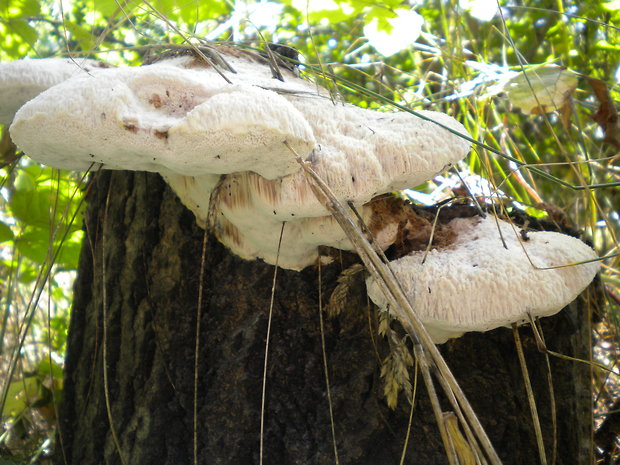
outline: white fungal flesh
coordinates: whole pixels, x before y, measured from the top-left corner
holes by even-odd
[[[475,218],[461,218],[452,220],[449,225],[457,235],[456,241],[446,249],[430,251],[425,257],[425,252],[415,252],[390,263],[417,313],[436,344],[470,331],[485,331],[534,318],[553,315],[577,297],[592,280],[599,269],[599,262],[575,264],[596,259],[596,254],[591,248],[576,238],[553,232],[527,232],[527,241],[507,222],[489,217],[485,219]],[[369,297],[381,308],[387,308],[387,302],[376,283],[369,277],[367,284]]]
[[[11,123],[15,114],[21,106],[47,89],[71,77],[97,69],[101,67],[101,63],[94,60],[82,59],[51,58],[43,60],[23,60],[0,64],[0,125],[7,125]]]
[[[12,139],[26,152],[41,162],[60,168],[85,170],[94,162],[108,169],[140,170],[194,176],[252,170],[268,178],[275,178],[296,171],[299,167],[283,142],[287,142],[302,154],[307,154],[315,144],[311,129],[302,115],[285,99],[275,93],[244,84],[229,85],[220,77],[215,78],[205,71],[189,70],[161,65],[135,68],[101,70],[97,73],[76,77],[51,88],[21,108],[11,128]]]

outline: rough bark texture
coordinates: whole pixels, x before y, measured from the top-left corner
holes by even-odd
[[[200,314],[197,415],[198,457],[201,464],[251,465],[259,462],[260,405],[266,331],[274,268],[259,261],[250,262],[234,257],[210,236],[207,241],[203,282],[199,282],[204,232],[156,174],[113,172],[98,175],[92,185],[86,217],[87,238],[81,260],[70,329],[60,441],[55,463],[80,465],[121,464],[107,415],[104,376],[106,371],[111,418],[125,465],[193,464],[195,340],[198,293],[202,283],[203,303]],[[317,271],[310,268],[300,273],[278,270],[267,375],[264,464],[334,464],[334,449],[324,373],[318,307],[319,289]],[[375,351],[376,319],[362,292],[356,292],[342,316],[325,322],[325,338],[337,450],[341,464],[399,464],[407,431],[409,405],[402,396],[396,411],[389,410],[383,401],[378,359],[387,355],[387,345],[380,340]],[[443,345],[442,350],[505,464],[539,464],[530,414],[511,330],[501,329],[485,334],[471,334]],[[585,464],[589,462],[590,414],[589,373],[584,365],[551,358],[557,417],[557,464]],[[419,383],[405,463],[430,465],[447,463],[423,385]],[[543,322],[548,348],[567,354],[586,358],[588,338],[584,317],[577,306]],[[544,356],[537,351],[529,330],[521,329],[527,360],[550,459],[552,442],[548,372]],[[337,263],[322,269],[323,297],[329,295],[343,266]]]

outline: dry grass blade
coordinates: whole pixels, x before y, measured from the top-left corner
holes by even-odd
[[[529,376],[517,325],[513,324],[512,326],[515,343],[527,395],[528,401],[530,407],[535,434],[540,457],[540,461],[541,465],[547,465],[547,462],[543,438],[532,387]]]
[[[208,235],[206,228],[203,234],[203,239],[201,257],[201,265],[199,277],[199,283],[198,298],[196,312],[195,346],[194,347],[194,386],[193,409],[193,454],[194,464],[198,465],[198,397],[199,375],[199,357],[201,321],[201,313],[204,289],[204,282],[205,264]]]
[[[320,331],[324,374],[325,378],[327,399],[328,401],[330,421],[335,464],[340,465],[337,443],[332,399],[330,387],[329,374],[325,336],[322,302],[322,284],[321,263],[319,258],[318,263],[318,276],[319,280],[318,284],[319,292],[319,306],[318,310]]]
[[[452,373],[416,314],[389,266],[381,260],[374,248],[368,241],[345,206],[334,195],[326,184],[302,159],[287,142],[283,142],[295,156],[309,178],[313,191],[318,198],[329,210],[348,236],[366,267],[383,291],[392,309],[405,329],[409,334],[415,344],[421,344],[425,352],[429,354],[435,366],[461,408],[468,423],[477,438],[492,464],[496,465],[501,463],[499,457]]]
[[[205,62],[212,66],[215,71],[229,84],[233,84],[230,80],[220,69],[216,64],[215,61],[210,58],[198,47],[191,43],[187,37],[169,20],[154,7],[148,0],[144,0],[144,4],[149,8],[173,30],[187,43],[189,47],[193,49]],[[224,59],[220,57],[222,61]]]
[[[278,243],[276,263],[274,269],[269,309],[268,316],[265,346],[265,351],[263,369],[263,377],[261,399],[260,426],[259,457],[259,464],[262,465],[264,457],[264,427],[265,423],[266,389],[268,362],[270,337],[271,331],[273,312],[275,300],[275,294],[277,279],[278,263],[283,236],[286,223],[283,221],[281,228]]]
[[[441,438],[448,458],[448,463],[451,465],[457,465],[458,461],[454,447],[452,447],[444,421],[444,416],[430,374],[429,364],[421,344],[417,343],[414,347],[414,355],[420,366],[422,375],[436,420],[437,420]]]
[[[102,293],[102,351],[103,385],[106,411],[112,439],[120,461],[121,465],[126,465],[122,451],[119,438],[114,423],[110,396],[107,353],[108,353],[108,307],[106,275],[106,266],[105,261],[107,225],[109,201],[112,187],[108,186],[103,223],[102,246],[101,271]]]
[[[471,447],[466,439],[460,431],[458,420],[456,415],[452,412],[447,412],[443,414],[444,416],[444,426],[445,428],[452,447],[457,455],[459,465],[476,465],[476,457]]]

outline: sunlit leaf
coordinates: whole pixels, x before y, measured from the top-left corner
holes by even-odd
[[[563,106],[576,88],[578,82],[577,75],[571,71],[555,65],[545,65],[529,68],[512,78],[505,87],[511,104],[526,113],[545,113],[553,111]]]
[[[109,17],[113,15],[119,7],[118,1],[112,0],[96,0],[91,2],[86,2],[89,4],[88,8],[92,8],[96,11],[100,13],[105,17]]]
[[[34,191],[36,187],[36,179],[27,169],[23,169],[19,171],[14,184],[15,189],[22,192],[27,193]]]
[[[69,32],[70,31],[74,38],[79,43],[82,50],[90,50],[94,46],[96,39],[90,32],[90,31],[72,22],[65,21],[65,26]]]
[[[0,0],[0,18],[4,16],[8,17],[17,18],[39,15],[41,9],[40,4],[37,0]]]
[[[56,379],[62,380],[63,375],[63,371],[62,367],[52,360],[46,358],[38,363],[36,371],[39,376],[43,378],[48,376],[52,376]]]
[[[63,242],[59,253],[56,259],[56,263],[66,269],[77,269],[81,250],[82,242],[81,240],[83,236],[82,231],[77,231],[75,234]]]
[[[47,188],[43,188],[39,190],[19,190],[13,193],[9,202],[9,206],[14,216],[25,224],[42,228],[49,228],[51,220],[50,217],[50,209],[55,196],[51,189]]]
[[[5,404],[2,413],[2,418],[14,417],[20,414],[37,400],[40,392],[40,380],[35,376],[30,376],[12,382],[9,386]]]
[[[15,184],[16,189],[12,194],[8,204],[11,211],[15,217],[26,225],[49,230],[50,226],[66,226],[73,216],[78,205],[77,201],[71,202],[69,183],[66,183],[52,187],[46,180],[46,174],[51,173],[51,169],[46,168],[37,176],[36,171],[42,169],[37,165],[32,165],[20,171]],[[72,231],[80,228],[81,220],[81,215],[78,214],[77,219],[69,226]],[[60,189],[63,185],[66,191]],[[51,214],[55,213],[53,220]]]
[[[46,256],[47,258],[50,241],[50,234],[49,230],[41,229],[37,229],[22,234],[18,237],[16,242],[18,251],[24,256],[35,262],[40,264],[44,263]]]
[[[17,35],[26,43],[33,46],[37,39],[38,35],[36,31],[33,27],[29,25],[27,21],[20,19],[10,19],[6,24],[7,29],[11,32]]]
[[[602,6],[608,11],[616,11],[620,10],[620,0],[613,0],[613,1],[606,3],[605,2]]]
[[[380,53],[385,56],[390,56],[404,49],[414,43],[420,35],[424,20],[418,13],[410,10],[397,9],[394,17],[374,18],[364,27],[364,34],[374,48]]]

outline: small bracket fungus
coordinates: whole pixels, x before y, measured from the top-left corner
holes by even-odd
[[[507,222],[490,217],[456,218],[447,224],[456,235],[454,242],[445,248],[427,252],[414,252],[390,263],[418,315],[436,344],[472,331],[486,331],[515,323],[521,323],[533,318],[553,315],[577,297],[592,280],[599,269],[599,262],[579,263],[594,260],[598,257],[591,248],[576,238],[553,232],[529,232],[527,241]],[[376,283],[369,277],[367,284],[369,297],[381,308],[386,309],[386,300]]]
[[[467,155],[470,144],[457,134],[466,134],[465,128],[449,116],[434,112],[422,112],[439,125],[408,113],[385,113],[334,103],[324,89],[298,77],[291,69],[280,69],[282,80],[274,79],[266,57],[225,46],[217,48],[222,70],[217,70],[194,54],[175,54],[145,67],[102,69],[66,80],[35,97],[19,110],[10,129],[14,141],[24,152],[36,160],[55,167],[84,170],[97,163],[104,168],[153,171],[161,173],[185,205],[194,212],[200,225],[205,226],[211,211],[215,235],[236,254],[246,259],[261,258],[275,264],[281,223],[286,220],[280,266],[300,270],[316,261],[320,244],[350,250],[352,246],[324,206],[317,201],[293,153],[298,153],[324,179],[340,200],[357,204],[366,220],[371,220],[372,210],[363,206],[377,195],[422,183]],[[382,247],[389,246],[394,234],[382,234]]]

